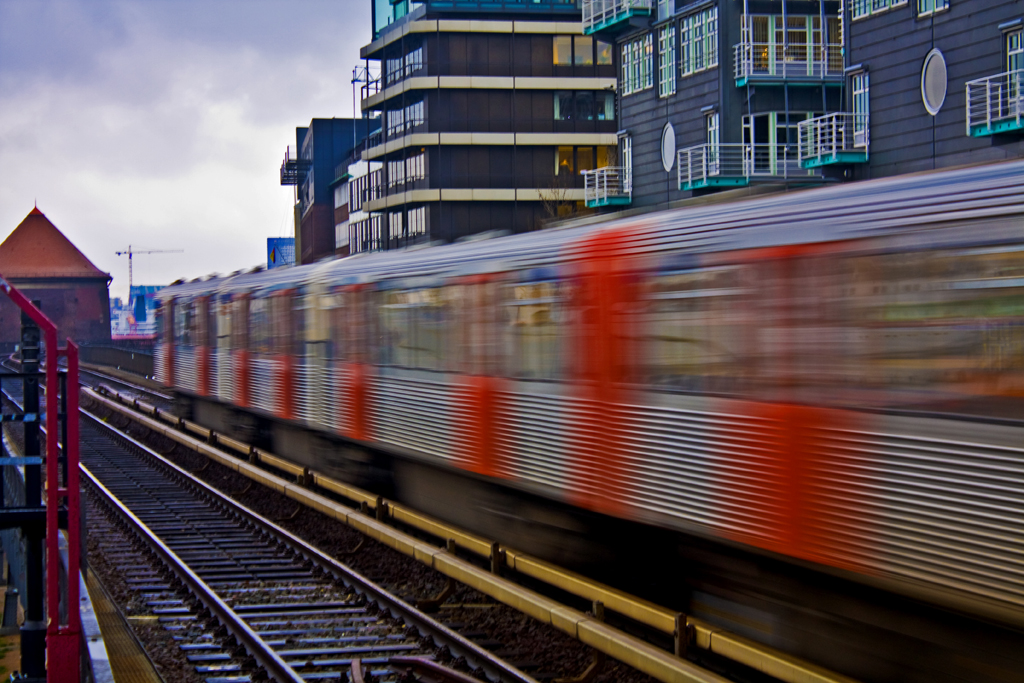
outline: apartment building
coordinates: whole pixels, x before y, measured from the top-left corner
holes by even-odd
[[[619,74],[619,165],[586,174],[587,206],[661,206],[698,194],[761,183],[797,186],[881,176],[1021,155],[1021,28],[1023,0],[707,0],[685,3],[681,0],[582,0],[584,34],[615,41],[616,66]]]
[[[423,242],[451,241],[480,232],[499,231],[518,233],[536,229],[549,219],[585,211],[582,172],[618,164],[615,101],[616,69],[611,41],[583,34],[575,1],[543,0],[532,2],[430,2],[374,5],[374,40],[360,50],[368,73],[379,74],[363,87],[360,104],[365,115],[380,116],[381,129],[362,154],[365,161],[380,164],[380,171],[368,173],[366,182],[352,187],[363,194],[350,200],[350,208],[358,206],[367,216],[351,226],[353,250],[398,248]]]

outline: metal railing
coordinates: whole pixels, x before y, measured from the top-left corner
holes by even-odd
[[[629,17],[634,14],[648,14],[652,11],[653,0],[583,0],[582,6],[583,28],[585,34]]]
[[[741,185],[756,177],[786,178],[791,177],[808,177],[813,175],[800,166],[796,145],[759,143],[719,143],[700,145],[681,150],[677,153],[678,169],[678,180],[680,188],[690,189],[716,185]]]
[[[759,43],[744,41],[734,46],[735,80],[747,78],[802,78],[815,79],[829,77],[842,77],[844,68],[843,45],[838,43],[827,43],[822,45]]]
[[[631,168],[616,166],[614,167],[604,167],[589,171],[581,171],[584,179],[585,201],[587,205],[600,205],[608,203],[609,199],[631,199],[632,183]]]
[[[966,85],[966,126],[968,135],[986,135],[1005,130],[1019,130],[1024,112],[1024,69],[1006,72],[970,81]]]
[[[799,141],[799,161],[827,158],[838,158],[841,153],[862,150],[866,152],[869,145],[869,114],[857,114],[841,112],[836,112],[803,121],[798,123]]]

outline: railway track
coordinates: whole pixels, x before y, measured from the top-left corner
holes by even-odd
[[[416,609],[281,528],[226,497],[125,434],[83,412],[81,447],[83,473],[91,499],[104,510],[105,522],[93,515],[91,533],[163,626],[171,630],[198,672],[212,682],[259,680],[258,668],[278,681],[321,680],[393,680],[469,681],[473,679],[432,661],[441,649],[463,658],[475,674],[494,681],[527,683],[534,680],[494,655]],[[115,526],[127,525],[138,542],[129,542],[113,532]]]

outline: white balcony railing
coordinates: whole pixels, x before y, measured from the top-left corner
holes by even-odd
[[[604,167],[591,171],[583,171],[585,187],[585,202],[588,207],[594,207],[612,204],[627,204],[631,201],[632,181],[631,169],[623,167]]]
[[[966,85],[966,115],[967,135],[972,136],[991,135],[995,133],[1022,129],[1022,117],[1024,117],[1024,70],[1014,70],[970,81]]]
[[[720,143],[700,145],[678,151],[678,181],[680,189],[688,190],[714,186],[736,186],[748,184],[751,179],[756,177],[795,178],[809,178],[815,175],[800,166],[798,152],[795,145],[759,143]]]
[[[858,161],[866,161],[869,144],[869,118],[867,114],[858,114],[837,112],[802,121],[798,125],[799,141],[798,148],[800,164],[805,168],[830,163],[838,163]]]
[[[820,79],[843,76],[844,63],[842,43],[830,43],[819,45],[758,43],[745,41],[734,46],[734,62],[735,78],[738,82],[747,79]]]
[[[653,0],[583,0],[582,7],[583,28],[585,35],[635,15],[649,15],[653,5]]]

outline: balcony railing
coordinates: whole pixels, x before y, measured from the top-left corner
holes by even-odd
[[[693,190],[713,187],[746,186],[755,178],[796,179],[814,180],[821,177],[817,173],[801,168],[796,145],[757,143],[723,143],[717,144],[705,144],[678,151],[678,182],[680,190]]]
[[[735,81],[737,86],[742,86],[749,82],[765,82],[842,80],[844,76],[843,46],[835,42],[822,45],[791,44],[787,45],[768,43],[743,42],[734,46]]]
[[[595,170],[582,172],[584,180],[585,200],[586,206],[591,208],[612,205],[627,205],[631,203],[632,180],[631,169],[624,167],[603,167]]]
[[[1022,117],[1024,117],[1024,70],[1015,70],[967,82],[966,87],[966,117],[967,135],[975,137],[992,135],[1005,132],[1022,130]]]
[[[634,16],[650,16],[654,0],[583,0],[582,5],[583,29],[587,35],[606,29],[620,22],[627,21]]]
[[[799,161],[802,168],[813,168],[830,164],[855,163],[866,162],[868,158],[869,138],[869,118],[867,114],[841,113],[837,112],[802,121],[798,124],[799,140]]]

